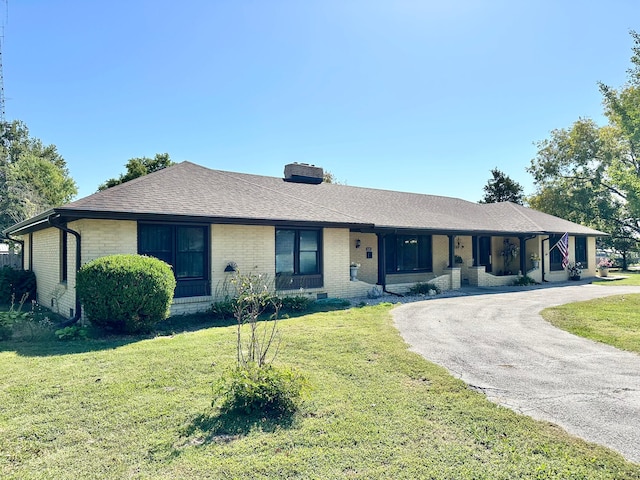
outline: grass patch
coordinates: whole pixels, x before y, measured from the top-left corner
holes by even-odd
[[[0,342],[0,478],[27,478],[213,478],[396,479],[434,478],[510,479],[514,478],[611,479],[639,478],[640,466],[626,462],[614,452],[572,437],[553,425],[525,417],[487,401],[485,397],[410,351],[393,326],[389,313],[390,304],[309,315],[280,322],[283,344],[276,363],[292,366],[307,375],[314,390],[298,414],[276,418],[222,414],[211,407],[212,385],[236,358],[234,326],[210,328],[153,338],[144,337],[27,344],[20,342]]]
[[[613,280],[604,278],[602,279],[597,278],[592,282],[595,284],[607,286],[611,285],[612,286],[629,285],[640,286],[640,271],[633,271],[611,270],[610,268],[609,275],[612,276],[625,276],[626,278],[619,279]]]
[[[541,313],[544,318],[555,326],[574,334],[600,342],[605,343],[624,350],[640,353],[640,294],[628,294],[596,299],[588,301],[574,303],[545,309]],[[633,276],[640,279],[640,275]]]

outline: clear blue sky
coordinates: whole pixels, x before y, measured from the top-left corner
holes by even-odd
[[[532,179],[525,169],[535,154],[534,142],[547,138],[551,129],[568,127],[582,115],[604,124],[598,81],[617,87],[625,82],[632,44],[629,29],[640,30],[639,0],[538,0],[532,1],[494,0],[388,0],[229,0],[167,1],[9,0],[2,54],[7,120],[22,119],[35,137],[57,146],[79,188],[79,197],[93,193],[101,182],[122,173],[129,158],[167,152],[174,161],[188,160],[212,168],[281,177],[285,163],[306,162],[321,166],[350,185],[452,196],[477,202],[494,166],[498,167],[533,193]]]

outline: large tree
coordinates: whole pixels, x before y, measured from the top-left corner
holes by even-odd
[[[519,204],[523,204],[523,191],[522,186],[497,168],[491,170],[492,177],[484,187],[484,198],[478,202],[481,203],[495,203],[508,201]]]
[[[110,178],[98,187],[99,191],[127,182],[134,179],[165,168],[175,164],[171,160],[168,153],[163,153],[161,154],[156,154],[154,158],[142,157],[129,159],[126,165],[127,172],[125,174],[121,174],[118,178]]]
[[[60,155],[54,145],[43,145],[39,139],[30,136],[28,128],[22,121],[16,121],[0,123],[0,230],[50,208],[69,202],[77,192],[76,184],[70,176],[65,161]]]
[[[570,128],[553,130],[549,138],[538,143],[538,151],[528,170],[533,175],[538,191],[528,202],[534,208],[597,228],[612,235],[608,242],[621,253],[626,254],[628,248],[634,248],[640,233],[640,36],[635,32],[630,32],[634,42],[632,61],[627,83],[619,90],[600,83],[599,87],[602,94],[608,125],[598,126],[593,120],[580,118]]]

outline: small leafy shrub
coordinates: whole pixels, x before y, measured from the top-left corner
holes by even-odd
[[[243,413],[248,414],[259,412],[269,415],[276,415],[289,414],[296,411],[302,398],[308,387],[308,382],[305,376],[288,368],[277,368],[272,365],[264,365],[260,367],[256,363],[250,362],[227,370],[214,386],[214,395],[213,406],[218,406],[223,413]]]
[[[280,298],[281,305],[281,309],[286,312],[304,312],[310,309],[311,305],[313,304],[313,300],[311,298],[304,296],[287,296]]]
[[[327,311],[343,309],[347,308],[351,306],[351,302],[349,300],[338,298],[327,298],[323,299],[315,300],[315,310],[325,310]]]
[[[167,318],[175,289],[176,283],[171,267],[161,260],[146,256],[121,254],[98,258],[84,265],[77,274],[77,294],[84,307],[85,315],[94,325],[118,332],[131,333],[148,332],[152,330],[156,323]]]
[[[212,405],[219,407],[222,413],[241,412],[248,414],[259,412],[263,415],[281,415],[295,412],[303,392],[307,385],[306,377],[288,368],[276,368],[271,363],[277,354],[280,345],[279,332],[277,326],[278,317],[283,301],[275,295],[273,283],[266,276],[258,274],[243,274],[238,271],[231,281],[236,293],[233,309],[237,324],[236,340],[237,360],[235,367],[227,370],[214,386]],[[290,297],[289,308],[301,308],[308,305],[307,297]],[[265,314],[272,313],[269,321],[263,319]]]
[[[9,305],[12,301],[12,297],[20,299],[26,294],[27,296],[25,301],[31,301],[36,299],[36,278],[34,273],[29,270],[18,270],[5,266],[0,269],[0,304]]]
[[[513,285],[516,286],[522,286],[535,285],[536,281],[532,278],[526,275],[524,276],[519,277],[514,281]]]
[[[441,293],[440,288],[433,284],[426,282],[417,283],[411,287],[408,292],[409,295],[432,295]]]
[[[21,339],[31,341],[50,336],[53,324],[46,310],[32,300],[30,309],[25,309],[24,306],[29,294],[25,293],[16,305],[15,296],[12,296],[9,310],[5,311],[0,311],[0,340],[7,340],[13,338]]]
[[[209,311],[212,316],[217,319],[227,319],[234,318],[234,311],[235,299],[227,297],[223,300],[220,300],[213,303]]]
[[[0,311],[0,340],[9,340],[13,335],[14,328],[20,323],[27,320],[30,314],[30,311],[23,311],[23,307],[27,297],[25,294],[21,299],[16,306],[15,300],[15,296],[11,296],[10,301],[10,308],[6,311]]]
[[[55,331],[55,335],[59,340],[64,341],[80,339],[86,339],[88,336],[88,330],[86,326],[72,325]]]

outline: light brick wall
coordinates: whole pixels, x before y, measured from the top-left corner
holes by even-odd
[[[432,235],[433,265],[433,274],[436,276],[444,275],[445,271],[449,266],[448,262],[449,254],[449,243],[448,236],[444,235]]]
[[[583,269],[583,277],[596,276],[597,272],[596,251],[596,241],[595,237],[587,237],[587,251],[588,263],[587,268]]]
[[[61,243],[60,230],[52,227],[33,233],[33,265],[28,265],[28,236],[25,236],[26,268],[31,268],[36,275],[39,303],[68,318],[75,311],[76,249],[76,240],[74,235],[67,233],[67,282],[61,282],[61,270],[60,259]],[[81,256],[82,264],[102,256],[118,253],[137,253],[137,231],[136,222],[128,221],[102,220],[79,220],[68,224],[68,228],[78,232],[81,236],[82,251]]]
[[[223,271],[229,262],[235,262],[241,271],[267,274],[272,280],[275,275],[275,226],[211,225],[211,266],[212,296],[175,300],[171,313],[190,313],[208,308],[212,300],[224,296],[224,286],[233,275]],[[304,294],[314,298],[318,294],[326,294],[330,297],[351,298],[366,295],[378,281],[377,236],[372,234],[351,233],[348,229],[326,228],[323,232],[323,266],[324,284],[322,288],[281,292],[293,295]],[[29,238],[25,235],[25,268],[31,268],[36,274],[38,289],[38,302],[67,317],[75,307],[75,237],[68,234],[68,282],[60,282],[60,230],[53,228],[33,232],[33,265],[28,264]],[[507,285],[513,282],[515,276],[497,276],[484,272],[484,267],[473,267],[471,236],[458,237],[461,247],[453,252],[465,260],[461,268],[448,269],[449,244],[447,235],[433,235],[433,272],[416,274],[388,275],[387,280],[390,289],[397,289],[400,294],[416,283],[428,281],[437,285],[443,290],[458,288],[462,279],[468,280],[471,285],[492,286]],[[85,263],[99,257],[119,253],[137,253],[137,225],[135,221],[85,219],[70,223],[68,227],[80,233],[82,240],[82,262]],[[583,271],[583,277],[595,276],[595,238],[588,238],[587,249],[589,267]],[[549,272],[549,245],[545,245],[546,249],[543,256],[547,281],[561,281],[567,279],[566,271]],[[503,268],[500,252],[503,247],[503,237],[495,237],[492,245],[494,272]],[[527,241],[527,256],[534,252],[542,252],[542,236]],[[353,261],[361,264],[357,281],[350,281],[349,264]],[[541,282],[541,269],[531,270],[531,260],[527,258],[528,275]],[[574,261],[575,239],[570,236],[570,261]],[[512,268],[519,269],[519,256],[512,260]],[[372,248],[373,258],[366,259],[366,247]],[[355,239],[361,239],[361,248],[355,249]],[[511,238],[512,242],[519,246],[519,239]]]
[[[350,256],[350,262],[354,262],[360,264],[358,275],[358,280],[371,284],[376,284],[378,280],[378,238],[376,234],[366,233],[351,232],[349,240]],[[371,248],[372,258],[367,258],[367,249]],[[356,248],[356,240],[360,240],[361,244],[360,248]]]
[[[351,286],[350,275],[350,233],[348,229],[336,229],[324,228],[323,233],[324,242],[323,259],[324,285],[324,291],[331,297],[348,297],[353,287]]]
[[[79,232],[81,236],[82,248],[82,263],[84,264],[94,259],[109,255],[120,254],[137,254],[137,222],[133,221],[115,220],[102,220],[84,219],[69,223],[69,228]]]
[[[25,270],[29,270],[31,269],[31,265],[29,263],[29,255],[30,241],[30,237],[29,235],[25,235],[20,238],[24,241],[22,254],[23,256],[23,262],[24,268]]]
[[[212,295],[216,298],[221,298],[225,296],[229,280],[233,277],[233,273],[223,272],[230,262],[234,262],[240,272],[260,274],[266,274],[272,282],[275,275],[275,228],[271,226],[216,225],[211,225],[211,265]]]
[[[70,316],[72,308],[75,314],[75,254],[76,244],[74,236],[68,234],[67,253],[67,268],[68,274],[66,282],[61,282],[61,264],[60,260],[61,238],[60,230],[53,227],[42,230],[33,233],[33,262],[32,269],[36,275],[37,287],[37,301],[42,305],[66,317]]]

